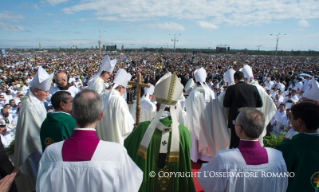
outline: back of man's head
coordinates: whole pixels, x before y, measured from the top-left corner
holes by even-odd
[[[77,125],[81,128],[83,128],[90,124],[97,122],[102,112],[103,112],[104,106],[102,98],[98,95],[98,93],[92,90],[86,89],[76,94],[76,95],[73,100],[72,111],[72,115],[75,120]]]
[[[68,99],[71,95],[71,93],[67,91],[58,91],[52,95],[51,99],[51,103],[54,109],[57,110],[61,108],[60,105],[61,102],[67,102]]]
[[[264,127],[264,117],[263,113],[258,110],[254,108],[243,108],[239,109],[240,113],[238,115],[236,120],[236,124],[240,125],[244,132],[246,136],[252,139],[256,139],[260,136],[263,131]]]
[[[317,130],[319,127],[319,106],[315,104],[306,102],[305,102],[294,105],[291,109],[292,113],[292,115],[294,120],[298,120],[299,118],[303,121],[305,125],[307,130]]]
[[[245,78],[243,72],[239,71],[236,71],[234,74],[234,79],[238,80],[237,81],[241,80],[245,80],[243,79]]]

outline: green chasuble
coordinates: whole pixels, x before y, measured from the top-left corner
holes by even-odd
[[[291,140],[286,140],[281,143],[277,147],[283,154],[287,167],[288,172],[295,172],[295,177],[289,177],[288,184],[287,192],[319,192],[319,136],[311,135],[300,133],[292,138]]]
[[[70,137],[72,133],[76,126],[75,120],[73,119],[71,115],[61,112],[56,112],[54,113],[48,113],[46,118],[42,124],[40,130],[40,137],[43,153],[45,149],[45,148],[51,144],[57,142],[62,141]]]
[[[146,121],[139,124],[135,130],[125,139],[124,144],[126,148],[129,155],[132,159],[139,167],[144,173],[143,180],[142,184],[139,191],[142,192],[191,192],[195,191],[195,189],[192,176],[191,167],[190,153],[191,143],[190,135],[188,129],[184,126],[180,124],[178,128],[179,128],[180,139],[179,160],[178,162],[168,162],[168,155],[170,150],[171,136],[171,131],[169,134],[169,139],[167,151],[166,160],[164,168],[160,169],[158,166],[158,159],[160,148],[162,133],[159,129],[155,129],[155,130],[149,145],[146,160],[137,154],[141,141],[151,121]],[[171,117],[167,117],[160,120],[161,123],[166,127],[170,127],[172,122]],[[170,174],[169,176],[170,172],[175,173],[177,175]],[[180,171],[180,174],[176,173]]]

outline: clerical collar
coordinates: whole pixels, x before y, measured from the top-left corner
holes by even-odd
[[[94,128],[76,128],[73,130],[86,131],[96,131],[96,129]]]

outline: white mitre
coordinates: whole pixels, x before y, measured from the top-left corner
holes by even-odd
[[[149,83],[148,83],[150,86],[150,88],[144,87],[144,94],[147,95],[153,95],[155,89],[154,85],[153,85]]]
[[[139,149],[137,153],[140,156],[145,159],[147,158],[148,147],[154,132],[162,114],[166,106],[170,106],[170,113],[172,120],[172,125],[171,123],[172,130],[171,143],[170,148],[170,152],[168,156],[168,162],[179,162],[179,145],[180,147],[179,138],[179,131],[178,127],[179,125],[176,113],[175,106],[179,98],[183,91],[183,86],[178,79],[177,75],[169,72],[159,79],[155,86],[154,94],[158,103],[161,103],[159,111],[151,122],[146,131],[141,142]],[[167,146],[160,146],[160,153],[167,153]]]
[[[107,54],[104,58],[104,59],[101,65],[100,66],[98,73],[94,76],[93,77],[90,85],[90,89],[92,89],[93,86],[98,77],[100,77],[101,73],[104,71],[106,71],[110,73],[113,73],[113,71],[117,62],[117,60],[115,59],[111,61],[110,60],[109,56]]]
[[[206,71],[205,69],[201,67],[201,68],[195,71],[194,73],[195,81],[201,84],[205,91],[205,102],[209,102],[209,96],[212,95],[210,96],[214,99],[215,96],[214,95],[212,92],[212,90],[207,86],[206,82],[206,78],[207,76]]]
[[[48,91],[50,89],[52,80],[53,78],[54,73],[51,73],[50,75],[41,67],[39,67],[37,72],[33,78],[33,79],[30,84],[30,87],[33,87],[41,90]]]
[[[128,82],[129,80],[130,82],[131,77],[132,77],[130,73],[126,72],[124,69],[120,69],[120,71],[119,69],[114,79],[113,83],[115,83],[115,85],[121,85],[125,87],[126,89]],[[118,86],[112,86],[116,88]]]
[[[225,82],[229,83],[227,84],[230,85],[234,84],[235,80],[234,82],[234,75],[236,71],[231,68],[232,69],[230,69],[224,73],[223,77]]]
[[[304,97],[311,100],[319,102],[319,85],[317,81],[313,78],[312,79],[310,84],[308,84],[309,88],[307,89],[303,95],[303,97]]]
[[[105,108],[108,106],[110,99],[112,95],[112,93],[116,87],[118,87],[120,85],[125,87],[126,89],[128,82],[128,80],[129,82],[131,78],[131,74],[126,72],[124,69],[119,69],[121,70],[118,70],[116,74],[113,82],[114,84],[111,90],[106,97],[104,101],[104,104]]]
[[[253,79],[253,75],[252,68],[248,65],[244,65],[243,70],[242,68],[242,72],[243,72],[246,79],[247,79],[247,83],[251,83],[249,82]]]

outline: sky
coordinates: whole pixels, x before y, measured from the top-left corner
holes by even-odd
[[[43,48],[56,48],[60,47],[67,48],[74,46],[85,48],[98,45],[98,41],[100,36],[102,44],[122,46],[126,48],[156,47],[173,48],[176,34],[176,48],[207,48],[214,49],[220,45],[227,45],[232,49],[244,49],[257,50],[259,45],[260,50],[275,50],[278,37],[278,50],[314,50],[319,51],[319,0],[79,0],[12,0],[0,2],[0,48],[38,48],[40,42]]]

